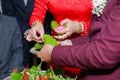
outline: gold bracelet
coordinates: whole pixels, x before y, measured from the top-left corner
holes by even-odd
[[[82,22],[79,22],[77,31],[76,32],[76,33],[80,33],[84,32],[84,26]]]
[[[33,22],[31,26],[33,27],[38,24],[43,24],[38,20],[37,20]]]

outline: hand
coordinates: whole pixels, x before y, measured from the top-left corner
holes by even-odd
[[[42,42],[44,41],[44,29],[42,23],[38,22],[37,22],[35,26],[34,26],[30,29],[25,32],[25,34],[24,34],[27,41],[31,41]],[[39,35],[39,36],[38,37],[38,35]]]
[[[17,68],[13,68],[15,69],[11,69],[13,70],[11,71],[15,73],[19,71],[18,70]]]
[[[44,46],[37,55],[41,60],[41,61],[46,62],[50,62],[51,60],[51,54],[54,47],[54,46],[47,44],[45,45]]]
[[[24,38],[26,38],[26,40],[30,42],[30,41],[34,40],[32,38],[31,29],[27,29],[29,30],[26,30],[24,34]]]
[[[55,29],[55,32],[58,34],[62,34],[59,36],[54,36],[56,39],[61,40],[62,40],[70,36],[74,33],[79,33],[83,31],[82,28],[83,27],[81,23],[80,25],[80,22],[69,20],[71,19],[65,19],[59,23],[61,24],[59,25],[65,25],[66,27],[62,30]]]
[[[67,40],[69,39],[62,41],[58,41],[58,43],[60,46],[65,45],[72,45],[72,44],[71,40]]]

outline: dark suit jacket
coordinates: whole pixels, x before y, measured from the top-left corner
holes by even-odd
[[[24,0],[1,0],[2,4],[2,8],[4,16],[5,15],[12,16],[16,18],[20,26],[20,27],[22,34],[23,49],[24,51],[24,60],[23,62],[25,66],[27,66],[31,59],[32,54],[29,53],[29,50],[32,46],[33,48],[33,43],[29,43],[29,42],[25,40],[24,36],[24,32],[28,29],[30,28],[29,21],[30,16],[34,7],[34,1],[36,0],[28,0],[27,6],[24,5]],[[51,21],[53,18],[51,14],[49,13],[51,12],[47,12],[47,14],[45,18],[44,27],[45,25],[44,29],[45,27],[45,33],[50,34],[51,34],[51,30],[50,25]]]
[[[119,80],[120,78],[120,0],[108,0],[107,4],[104,9],[103,12],[103,14],[100,19],[95,16],[94,15],[91,21],[91,25],[90,28],[91,28],[89,37],[79,37],[72,39],[74,46],[59,46],[54,48],[52,54],[52,60],[58,64],[64,66],[74,67],[78,67],[82,69],[84,73],[81,73],[81,77],[83,77],[79,80]]]
[[[27,6],[24,5],[24,0],[1,0],[2,4],[3,14],[6,15],[12,16],[16,17],[20,26],[22,33],[23,35],[25,31],[29,28],[30,28],[29,21],[30,16],[34,7],[34,0],[28,0]],[[45,32],[49,34],[51,34],[51,32],[50,23],[53,18],[50,12],[48,11],[46,16],[45,19],[45,23],[44,21],[45,25]]]
[[[2,1],[2,6],[3,14],[5,15],[12,16],[16,18],[20,26],[22,33],[23,35],[25,31],[29,28],[30,28],[29,23],[29,18],[31,14],[32,10],[34,7],[34,0],[28,0],[28,5],[26,6],[24,5],[24,1],[22,0],[2,0],[1,3]]]
[[[13,18],[11,18],[6,16],[0,15],[0,38],[1,36],[0,41],[0,80],[1,80],[5,77],[9,75],[10,71],[14,68],[18,68],[20,71],[23,67],[22,62],[23,64],[23,54],[22,45],[22,41],[21,36],[22,36],[18,25],[16,20]]]

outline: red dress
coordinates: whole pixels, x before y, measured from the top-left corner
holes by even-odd
[[[44,18],[46,14],[46,10],[48,10],[49,9],[52,14],[53,14],[54,18],[58,23],[62,20],[67,18],[72,20],[81,21],[84,23],[84,31],[85,29],[84,33],[81,34],[87,34],[87,33],[89,30],[90,21],[92,13],[92,0],[35,0],[34,9],[30,19],[30,24],[32,25],[33,22],[37,20],[41,21],[42,23],[44,22]],[[75,72],[77,72],[77,75],[80,71],[81,70],[76,70],[75,68]],[[68,69],[64,68],[68,71],[71,71],[71,68],[70,70],[67,68]]]

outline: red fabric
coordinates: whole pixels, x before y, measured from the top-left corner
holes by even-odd
[[[85,22],[86,26],[85,26],[88,33],[89,29],[90,21],[92,13],[91,10],[92,12],[92,0],[35,0],[35,7],[32,13],[30,20],[30,24],[32,25],[32,23],[36,20],[38,20],[42,22],[42,23],[44,22],[44,18],[46,14],[46,10],[48,10],[48,8],[53,15],[55,19],[58,23],[62,20],[67,18],[73,20],[81,21]],[[80,69],[75,69],[64,67],[62,68],[64,69],[66,74],[71,75],[78,75],[80,73]],[[85,33],[85,32],[81,34],[83,35],[87,34]],[[54,31],[53,34],[55,34]]]
[[[91,16],[92,12],[91,13],[92,9],[92,0],[35,0],[34,6],[35,6],[30,19],[30,23],[32,26],[32,23],[36,20],[38,20],[42,22],[42,23],[44,22],[44,18],[46,14],[46,10],[48,10],[48,8],[53,15],[55,19],[58,23],[62,20],[68,18],[72,20],[82,21],[86,22],[87,31],[89,31],[89,28]]]
[[[61,68],[64,70],[64,74],[67,74],[65,75],[72,77],[70,78],[75,78],[75,77],[80,75],[81,69],[77,68],[64,67]]]
[[[64,74],[72,78],[76,78],[75,77],[80,75],[81,68],[80,70],[80,68],[76,68],[66,67],[61,67],[59,66],[63,71],[64,69]],[[58,66],[58,65],[53,62],[52,61],[49,65],[48,63],[48,68],[51,64],[53,66],[51,67],[55,70]]]

